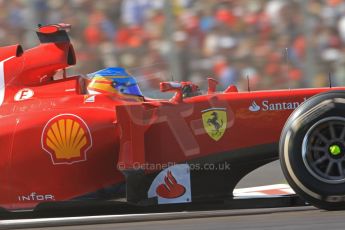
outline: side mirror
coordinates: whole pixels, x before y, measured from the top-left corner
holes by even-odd
[[[183,98],[182,88],[182,84],[177,82],[161,82],[160,85],[160,91],[163,92],[175,92],[175,93],[174,97],[169,100],[173,103],[181,103]]]
[[[218,83],[218,81],[212,78],[208,78],[207,81],[208,79],[208,92],[206,93],[211,94],[212,94],[216,92],[216,88]]]
[[[224,90],[224,93],[238,92],[238,90],[236,86],[234,85],[230,85],[227,87],[228,88]]]

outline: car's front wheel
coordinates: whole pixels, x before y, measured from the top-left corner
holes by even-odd
[[[304,103],[292,113],[286,123],[281,135],[280,144],[280,158],[283,171],[286,178],[292,188],[303,198],[308,202],[320,208],[331,210],[345,209],[345,92],[334,91],[315,96]]]

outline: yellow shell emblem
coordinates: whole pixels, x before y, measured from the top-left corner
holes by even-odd
[[[89,129],[86,124],[82,119],[75,115],[69,114],[63,114],[55,117],[50,120],[46,125],[43,131],[42,136],[42,146],[45,151],[49,153],[51,157],[54,164],[65,164],[63,163],[71,164],[77,162],[84,161],[87,159],[86,156],[87,151],[91,148],[92,142],[91,135]]]
[[[204,129],[211,138],[216,141],[220,140],[224,134],[226,130],[227,124],[227,116],[226,109],[224,108],[209,108],[211,109],[203,110],[202,113],[202,117]]]

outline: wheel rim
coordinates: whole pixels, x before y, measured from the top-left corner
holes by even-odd
[[[337,184],[345,181],[345,119],[341,117],[330,117],[321,120],[314,124],[308,131],[303,139],[302,150],[302,155],[303,161],[306,167],[311,174],[312,175],[319,180],[328,183]]]

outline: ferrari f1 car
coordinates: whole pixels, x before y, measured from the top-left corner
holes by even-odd
[[[66,31],[70,25],[58,24],[39,27],[37,31],[40,43],[37,47],[24,51],[20,45],[0,47],[0,206],[8,210],[33,209],[39,204],[49,202],[89,200],[111,200],[123,197],[129,203],[139,205],[156,205],[176,203],[190,203],[233,195],[234,186],[247,174],[257,168],[279,158],[279,140],[282,166],[289,183],[301,197],[315,206],[328,209],[343,208],[345,203],[345,103],[344,88],[326,88],[245,92],[238,92],[236,87],[232,85],[222,92],[216,92],[217,81],[210,79],[207,93],[201,94],[197,85],[190,82],[161,82],[161,92],[175,92],[171,99],[151,99],[143,96],[135,79],[122,68],[114,67],[101,70],[87,75],[66,76],[66,68],[76,63],[75,53]]]

